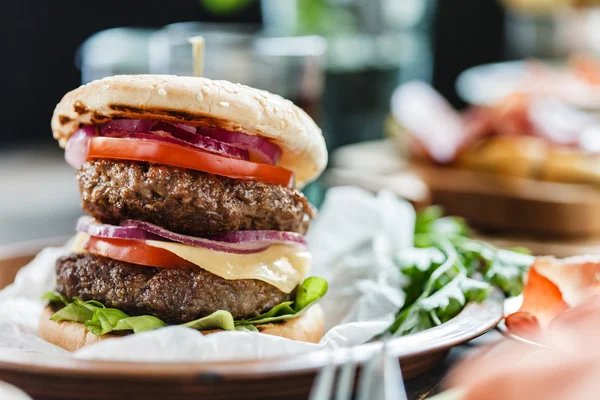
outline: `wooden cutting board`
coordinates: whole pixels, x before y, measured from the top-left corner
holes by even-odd
[[[412,200],[420,196],[426,202],[422,183],[429,189],[431,203],[444,206],[447,214],[463,216],[475,227],[486,232],[508,234],[526,234],[536,239],[540,237],[571,238],[600,236],[600,189],[590,185],[548,182],[437,166],[429,164],[402,161],[392,142],[384,140],[353,145],[336,150],[332,156],[332,168],[324,178],[329,185],[350,184],[374,191],[386,188]]]

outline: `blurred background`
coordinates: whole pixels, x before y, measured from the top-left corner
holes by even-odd
[[[53,108],[66,92],[91,80],[120,73],[157,73],[192,74],[191,48],[186,39],[198,33],[206,36],[205,77],[237,81],[283,95],[307,110],[322,126],[330,152],[341,146],[384,137],[392,93],[401,83],[416,79],[432,84],[453,106],[460,109],[467,103],[456,91],[456,79],[466,68],[492,62],[533,57],[558,58],[580,50],[596,52],[600,47],[600,12],[585,1],[547,0],[187,0],[168,2],[156,0],[105,0],[101,2],[22,0],[0,4],[4,42],[4,61],[0,64],[4,94],[0,99],[0,113],[5,125],[0,134],[0,244],[30,239],[71,234],[80,210],[74,172],[63,161],[63,152],[53,140],[49,126]],[[312,201],[318,203],[323,190],[321,182],[306,189]]]

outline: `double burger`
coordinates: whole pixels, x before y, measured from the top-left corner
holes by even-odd
[[[323,335],[323,312],[316,303],[325,293],[328,285],[322,278],[308,277],[311,261],[304,236],[316,211],[298,189],[318,176],[327,164],[327,153],[321,130],[303,110],[277,95],[238,84],[195,77],[132,75],[110,77],[87,84],[66,94],[56,108],[52,120],[53,135],[65,150],[65,160],[75,168],[85,216],[78,220],[72,253],[56,261],[56,291],[46,294],[48,304],[40,320],[39,333],[42,338],[71,351],[99,340],[146,331],[179,324],[208,333],[226,330],[256,331],[315,343]]]

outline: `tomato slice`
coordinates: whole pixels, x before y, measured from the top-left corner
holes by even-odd
[[[90,140],[87,159],[117,159],[157,163],[201,171],[237,179],[252,180],[276,184],[289,187],[293,187],[293,173],[281,167],[230,158],[196,149],[189,148],[169,143],[127,138],[94,137]]]
[[[154,267],[174,269],[197,268],[197,266],[164,249],[153,247],[146,244],[142,241],[125,239],[113,239],[94,237],[92,236],[82,248],[93,254],[135,264]]]

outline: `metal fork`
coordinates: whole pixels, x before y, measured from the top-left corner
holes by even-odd
[[[339,367],[332,362],[321,369],[311,390],[309,400],[329,400],[333,398],[337,400],[350,400],[352,397],[356,372],[357,368],[362,367],[358,383],[356,400],[407,400],[400,365],[398,359],[389,355],[387,338],[379,350],[368,360],[363,363],[350,361]],[[339,368],[339,373],[336,373]]]

